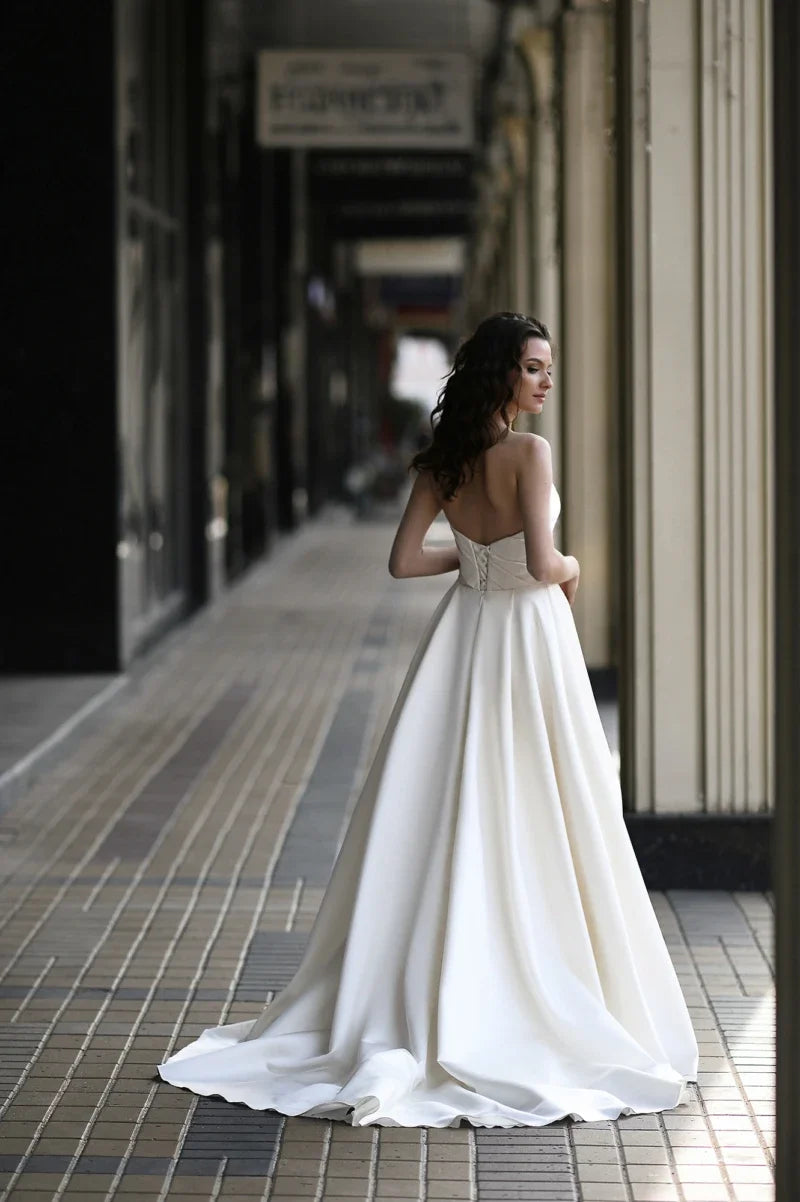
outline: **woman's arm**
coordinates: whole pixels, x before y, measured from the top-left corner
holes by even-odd
[[[389,556],[388,568],[391,575],[396,578],[428,576],[456,570],[460,564],[456,547],[436,548],[426,548],[422,545],[429,527],[442,508],[428,471],[421,471],[417,475],[396,533]]]
[[[555,548],[550,521],[550,503],[553,479],[550,443],[542,437],[530,435],[522,447],[522,460],[517,479],[519,504],[523,521],[528,572],[537,580],[544,583],[563,583],[579,575],[578,560],[572,555],[564,555]]]

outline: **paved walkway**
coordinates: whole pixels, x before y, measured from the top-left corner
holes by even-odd
[[[208,1025],[251,1017],[292,975],[324,889],[344,824],[424,623],[450,579],[393,582],[384,568],[392,529],[380,524],[353,525],[334,517],[309,525],[212,608],[161,644],[87,730],[6,809],[0,825],[0,1113],[0,1201],[73,1198],[327,1200],[539,1199],[543,1202],[758,1202],[772,1198],[773,1078],[772,909],[766,895],[672,892],[652,896],[689,1002],[701,1045],[701,1078],[691,1107],[672,1113],[588,1124],[564,1122],[533,1130],[349,1128],[346,1124],[253,1112],[175,1090],[154,1080],[153,1064]]]
[[[122,675],[19,675],[0,676],[0,812],[24,793],[35,776],[49,763],[62,757],[64,746],[75,736],[89,728],[93,719],[104,707],[107,702],[127,681]]]

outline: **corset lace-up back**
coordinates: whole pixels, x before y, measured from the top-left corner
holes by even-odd
[[[480,592],[527,588],[547,587],[528,573],[524,532],[520,531],[486,544],[474,541],[451,526],[460,558],[459,582]],[[558,491],[553,483],[551,491],[550,510],[551,531],[559,516],[561,505]]]

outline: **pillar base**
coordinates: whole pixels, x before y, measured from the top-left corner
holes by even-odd
[[[691,889],[762,891],[771,889],[771,814],[625,813],[625,821],[645,881],[649,889]]]

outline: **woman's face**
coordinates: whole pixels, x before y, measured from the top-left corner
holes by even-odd
[[[552,358],[550,346],[546,340],[535,337],[529,337],[523,346],[519,362],[519,372],[512,384],[514,391],[513,401],[518,407],[518,411],[539,414],[542,410],[545,398],[552,385]]]

